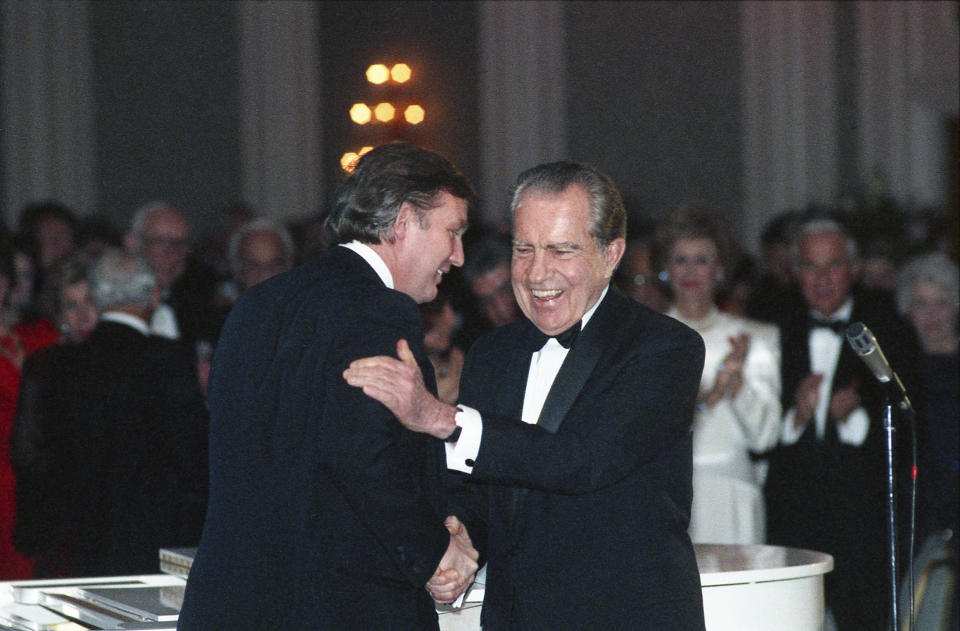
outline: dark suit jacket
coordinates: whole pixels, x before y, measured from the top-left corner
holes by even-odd
[[[538,426],[519,422],[531,354],[533,325],[526,320],[495,330],[478,340],[468,354],[461,383],[461,402],[482,411],[483,438],[473,471],[456,501],[471,533],[487,530],[488,575],[482,616],[485,631],[551,629],[703,630],[704,626],[699,575],[687,530],[691,504],[691,422],[704,359],[703,341],[695,332],[624,297],[612,286],[567,356],[545,403]]]
[[[72,566],[73,554],[68,545],[70,537],[69,526],[73,519],[71,503],[73,490],[70,482],[77,466],[68,464],[73,437],[65,413],[70,411],[69,402],[59,400],[58,385],[74,383],[78,378],[78,346],[71,344],[56,344],[28,356],[23,365],[15,419],[11,439],[11,461],[16,477],[16,520],[13,543],[21,553],[38,559],[33,573],[40,579],[76,573]]]
[[[818,441],[812,422],[795,444],[776,447],[769,456],[770,469],[765,486],[768,543],[828,552],[835,557],[835,570],[827,576],[827,601],[834,609],[841,629],[880,628],[885,624],[889,590],[888,569],[886,441],[882,418],[883,392],[873,375],[844,339],[830,393],[858,381],[861,404],[870,417],[870,429],[861,447],[838,442],[835,421],[828,421],[825,438]],[[887,358],[915,399],[918,395],[918,344],[911,327],[896,315],[888,298],[880,293],[855,292],[851,322],[862,322],[873,332]],[[808,311],[804,305],[787,315],[781,323],[782,358],[781,365],[783,410],[794,408],[796,387],[810,372]],[[904,419],[897,419],[898,476],[905,482],[909,466],[909,426]]]
[[[184,272],[170,287],[163,300],[174,312],[180,332],[180,339],[194,351],[198,341],[203,341],[215,346],[222,322],[213,301],[219,281],[213,269],[198,259],[190,257]]]
[[[404,429],[384,407],[347,384],[341,373],[354,358],[395,353],[398,338],[408,339],[432,388],[432,371],[422,351],[423,329],[418,307],[407,295],[386,288],[368,264],[347,248],[334,247],[313,261],[247,290],[235,305],[223,329],[215,357],[208,400],[211,413],[211,496],[203,536],[189,579],[178,628],[186,630],[235,629],[436,629],[436,609],[424,588],[448,546],[449,536],[444,526],[442,442]]]
[[[71,529],[76,548],[76,572],[81,576],[153,573],[159,568],[158,549],[163,546],[192,546],[198,543],[206,499],[206,411],[188,348],[174,341],[145,335],[125,324],[102,320],[88,340],[79,345],[73,354],[76,364],[67,369],[73,380],[54,376],[52,402],[63,407],[54,414],[66,419],[62,426],[69,444],[54,450],[68,455],[57,467],[68,472],[72,512]]]

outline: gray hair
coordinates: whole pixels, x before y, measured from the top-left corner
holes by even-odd
[[[540,164],[521,173],[513,189],[511,201],[511,215],[515,214],[520,198],[528,191],[547,194],[559,194],[572,185],[580,185],[588,195],[590,206],[590,221],[589,232],[596,242],[598,249],[602,250],[616,238],[626,238],[626,212],[620,195],[610,178],[590,165],[567,161]]]
[[[115,248],[111,248],[104,252],[90,269],[88,280],[90,284],[91,294],[98,311],[126,306],[147,307],[152,299],[152,294],[157,285],[157,276],[150,263],[144,257]]]
[[[175,207],[164,201],[157,200],[145,204],[137,208],[131,221],[131,232],[138,237],[142,236],[146,224],[150,216],[164,210],[171,210],[179,213]]]
[[[240,258],[240,251],[243,240],[246,236],[254,232],[268,232],[276,236],[280,242],[283,250],[283,258],[288,267],[293,267],[295,256],[295,247],[293,239],[288,229],[277,221],[269,217],[261,217],[245,223],[231,235],[227,250],[227,259],[234,275],[238,275],[242,267],[242,262]]]
[[[846,253],[849,261],[854,262],[859,258],[859,249],[856,241],[848,230],[839,222],[833,219],[821,217],[805,221],[798,226],[794,232],[791,244],[791,257],[795,264],[799,259],[799,243],[805,237],[817,234],[838,234],[845,238],[846,244]]]
[[[898,309],[902,314],[907,314],[910,309],[914,291],[918,283],[924,281],[931,283],[946,293],[955,307],[960,303],[960,276],[957,264],[942,252],[931,252],[914,257],[903,267],[898,275],[898,279],[896,291],[896,301]]]

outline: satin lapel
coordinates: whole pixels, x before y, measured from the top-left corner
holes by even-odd
[[[549,392],[537,424],[553,434],[557,431],[596,365],[602,353],[605,344],[615,333],[626,298],[622,296],[615,287],[611,286],[604,300],[578,338],[573,348],[567,356]],[[519,537],[520,513],[521,507],[529,492],[528,488],[513,488],[512,531],[515,537]]]
[[[615,331],[618,319],[619,306],[618,301],[620,297],[612,286],[606,297],[578,338],[565,360],[549,392],[538,420],[537,424],[553,434],[557,431],[596,365],[603,351],[604,344]]]

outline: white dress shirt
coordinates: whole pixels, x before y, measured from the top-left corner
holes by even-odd
[[[180,338],[180,332],[175,312],[170,305],[161,302],[155,310],[152,316],[150,324],[150,332],[155,335],[175,340]]]
[[[355,252],[363,258],[374,270],[387,288],[394,289],[394,282],[390,271],[386,264],[377,252],[362,242],[355,240],[345,244],[340,244],[340,247],[345,247]]]
[[[147,336],[153,333],[146,321],[134,315],[124,312],[107,310],[101,314],[99,320],[102,322],[106,321],[118,323],[128,326]]]
[[[534,353],[531,358],[526,384],[521,419],[525,423],[536,424],[552,385],[569,351],[551,337],[547,341],[542,348]],[[474,461],[479,450],[482,437],[482,417],[475,409],[460,405],[456,418],[456,424],[462,428],[458,442],[446,444],[447,465],[449,469],[457,470],[468,474],[472,472]],[[581,317],[581,334],[608,290],[607,286],[596,303]]]
[[[813,423],[818,440],[823,440],[828,419],[832,386],[837,364],[844,340],[842,335],[828,328],[815,328],[810,331],[808,338],[811,373],[824,375],[818,387],[818,401],[814,416]],[[838,438],[841,442],[855,446],[861,445],[865,439],[869,428],[869,417],[862,406],[858,406],[851,413],[845,422],[836,423]],[[810,424],[806,424],[798,428],[793,425],[797,408],[792,408],[786,412],[782,429],[781,444],[795,444]],[[853,301],[849,297],[844,304],[832,317],[823,319],[831,321],[848,321],[852,313]],[[816,316],[822,318],[820,314],[813,313]]]

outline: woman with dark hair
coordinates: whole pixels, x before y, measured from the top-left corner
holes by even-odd
[[[58,261],[73,252],[76,247],[76,234],[77,224],[76,213],[69,207],[55,200],[46,200],[26,205],[21,211],[18,223],[18,231],[34,250],[34,255],[40,271],[45,271]]]
[[[34,320],[38,317],[36,301],[37,297],[37,283],[38,271],[33,248],[22,238],[15,236],[12,242],[15,276],[9,292],[8,302],[3,314],[10,328],[20,323]]]
[[[39,301],[40,310],[60,331],[60,344],[50,346],[30,355],[24,363],[10,449],[10,459],[16,479],[16,521],[12,540],[18,551],[35,559],[34,578],[51,578],[71,575],[71,556],[67,522],[57,509],[67,503],[57,499],[57,493],[65,487],[56,476],[71,468],[64,464],[64,456],[56,446],[62,444],[63,433],[58,416],[49,411],[53,402],[46,386],[53,379],[63,379],[71,356],[70,348],[90,336],[99,319],[87,279],[87,261],[84,255],[74,254],[55,264],[51,269]]]
[[[693,431],[693,480],[694,490],[690,532],[693,541],[708,543],[764,543],[765,517],[761,485],[750,458],[750,451],[763,452],[778,442],[780,424],[779,332],[776,327],[719,311],[715,301],[727,275],[735,268],[738,253],[731,237],[721,227],[717,211],[706,207],[682,206],[657,229],[653,246],[654,265],[671,294],[672,304],[667,313],[697,331],[705,341],[706,355]]]
[[[15,505],[14,495],[15,491],[14,474],[10,460],[10,442],[20,383],[22,365],[28,355],[57,341],[57,333],[49,323],[42,319],[30,323],[11,325],[6,313],[10,307],[10,296],[16,280],[13,248],[9,239],[0,237],[0,580],[31,578],[33,562],[18,553],[13,544]]]
[[[70,343],[78,343],[87,338],[96,326],[98,319],[98,314],[91,295],[87,275],[89,265],[86,255],[74,253],[53,266],[48,275],[46,284],[38,299],[38,306],[40,314],[48,319],[57,329],[61,337],[61,342]]]
[[[50,410],[57,405],[47,386],[53,380],[66,378],[72,357],[72,348],[90,336],[100,318],[92,299],[87,274],[89,265],[85,254],[74,254],[56,263],[51,269],[39,301],[40,312],[55,325],[60,334],[60,343],[43,349],[29,356],[24,363],[11,441],[10,457],[16,479],[16,517],[14,533],[14,544],[19,552],[35,559],[34,578],[53,578],[73,575],[69,520],[59,508],[67,505],[66,498],[57,497],[67,485],[62,482],[62,475],[68,475],[72,467],[65,464],[62,419]]]

